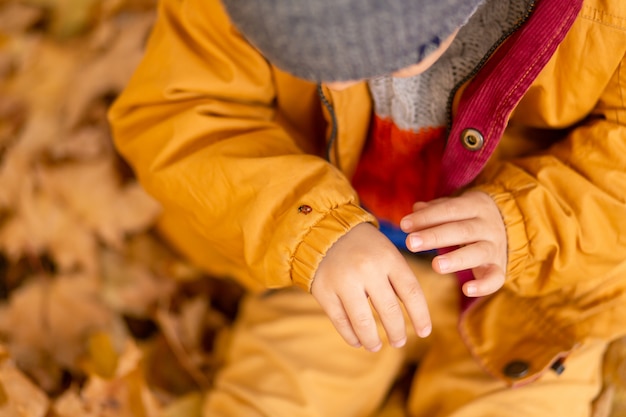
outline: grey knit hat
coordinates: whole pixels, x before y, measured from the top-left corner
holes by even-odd
[[[336,81],[364,79],[393,72],[417,63],[438,47],[440,43],[466,22],[484,0],[222,0],[228,13],[238,30],[276,66],[296,76],[313,81]]]

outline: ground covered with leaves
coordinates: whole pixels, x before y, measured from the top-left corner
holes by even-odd
[[[133,416],[150,417],[202,416],[201,404],[222,354],[242,291],[235,285],[207,277],[172,253],[152,230],[160,207],[144,193],[113,148],[105,111],[123,88],[142,55],[144,44],[155,17],[155,0],[0,0],[0,416],[47,417]],[[605,390],[596,405],[596,417],[626,416],[626,340],[613,343],[605,362]]]

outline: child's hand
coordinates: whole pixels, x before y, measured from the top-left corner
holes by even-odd
[[[320,264],[311,288],[311,292],[329,317],[337,330],[347,343],[355,347],[364,346],[367,350],[378,351],[382,345],[372,311],[372,307],[376,310],[392,346],[401,347],[406,341],[406,329],[400,299],[404,305],[410,319],[419,335],[425,337],[431,332],[431,322],[424,295],[418,282],[404,258],[394,245],[371,224],[364,223],[355,227],[334,243]]]
[[[457,246],[462,247],[451,252],[435,257],[432,264],[435,271],[439,273],[449,273],[468,269],[472,269],[475,279],[464,284],[463,290],[466,295],[474,297],[488,295],[498,290],[504,284],[507,261],[507,238],[505,226],[498,208],[490,196],[482,192],[470,191],[459,197],[438,199],[427,203],[419,202],[414,205],[414,212],[406,216],[401,223],[402,230],[409,234],[406,241],[408,249],[414,252]]]

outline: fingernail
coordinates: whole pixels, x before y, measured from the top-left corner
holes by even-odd
[[[409,241],[411,248],[411,249],[416,250],[423,245],[423,241],[420,237],[416,236],[411,236],[409,237]]]
[[[442,258],[438,258],[438,265],[441,272],[444,272],[449,270],[450,268],[450,260],[447,258],[446,258],[440,257]]]
[[[424,338],[428,337],[431,333],[432,329],[432,326],[429,325],[421,329],[418,333],[419,336],[423,338]]]
[[[412,221],[410,219],[406,218],[401,220],[400,226],[403,231],[407,231],[411,229],[413,225]]]
[[[406,338],[405,338],[398,341],[392,343],[392,346],[396,348],[399,348],[404,346],[406,342]]]
[[[471,296],[473,296],[477,294],[477,288],[476,286],[472,284],[467,284],[466,287],[465,292],[466,290],[466,295]]]
[[[368,349],[371,352],[378,352],[382,347],[382,343],[372,348]]]

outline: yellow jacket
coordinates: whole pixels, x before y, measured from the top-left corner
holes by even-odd
[[[253,291],[295,285],[308,289],[319,262],[331,245],[357,223],[377,221],[361,207],[350,180],[367,136],[372,104],[365,82],[340,92],[324,91],[335,111],[338,135],[334,145],[341,169],[323,159],[332,124],[313,84],[293,77],[272,66],[235,31],[217,0],[163,0],[145,57],[130,84],[109,113],[117,146],[147,189],[165,207],[160,229],[181,251],[212,274],[235,277]],[[510,115],[506,131],[484,170],[471,186],[489,193],[498,204],[508,230],[509,262],[506,286],[493,296],[483,298],[464,312],[459,327],[473,353],[487,370],[513,384],[528,382],[563,358],[586,338],[612,339],[626,332],[626,2],[619,0],[585,0],[571,30]],[[512,360],[524,360],[530,367],[527,375],[512,377],[504,370]],[[454,99],[456,110],[463,87]]]

